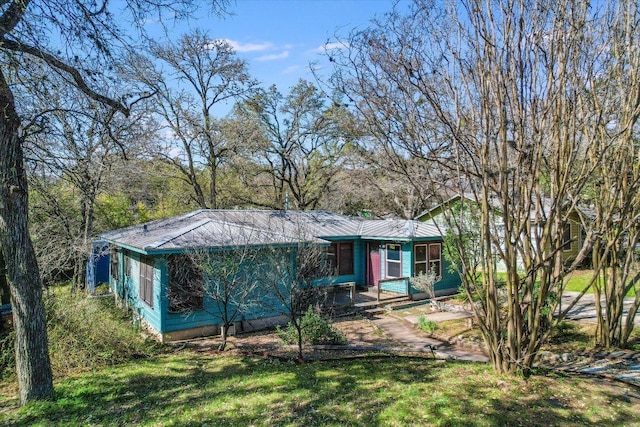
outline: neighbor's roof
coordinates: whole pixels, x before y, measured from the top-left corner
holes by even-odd
[[[309,242],[318,243],[327,240],[336,240],[342,237],[382,239],[404,239],[442,236],[437,227],[428,223],[400,219],[370,220],[342,215],[324,211],[285,211],[257,210],[199,210],[187,214],[112,231],[101,235],[100,238],[121,245],[146,251],[165,250],[169,251],[209,247],[227,247],[251,245],[273,245]]]
[[[424,218],[429,219],[433,216],[438,214],[441,210],[446,209],[447,206],[455,202],[464,198],[466,201],[477,204],[478,200],[473,193],[465,193],[462,195],[455,195],[428,209],[416,216],[415,219],[419,221]],[[574,212],[581,214],[589,218],[595,218],[595,212],[587,207],[580,205],[572,208]],[[542,211],[544,214],[548,214],[551,210],[553,205],[553,200],[549,198],[545,197],[541,199]],[[496,211],[500,211],[502,207],[499,197],[492,197],[490,200],[490,204]],[[529,213],[531,220],[535,219],[536,213],[535,209],[532,209]],[[567,203],[563,203],[561,207],[562,209],[566,209]]]

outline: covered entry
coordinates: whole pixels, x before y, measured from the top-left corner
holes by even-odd
[[[367,242],[366,282],[367,286],[378,286],[379,282],[381,278],[381,246],[380,242]]]

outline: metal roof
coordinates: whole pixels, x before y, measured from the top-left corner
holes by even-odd
[[[410,220],[391,219],[381,220],[370,220],[323,211],[286,211],[258,210],[198,210],[193,212],[170,218],[150,222],[104,233],[99,237],[113,243],[146,251],[168,251],[210,247],[227,247],[251,245],[273,245],[311,242],[318,243],[345,237],[379,239],[406,239],[442,236],[439,230],[432,224]]]

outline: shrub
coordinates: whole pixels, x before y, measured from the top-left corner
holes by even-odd
[[[46,312],[50,359],[54,376],[63,376],[76,369],[93,369],[98,367],[120,363],[131,359],[147,357],[157,352],[159,347],[157,343],[143,337],[132,325],[129,317],[116,308],[112,298],[104,297],[88,297],[81,294],[72,295],[70,286],[53,287],[53,291],[44,295]],[[11,379],[15,374],[15,349],[14,345],[15,335],[12,330],[0,335],[0,379]]]
[[[413,287],[418,290],[426,293],[429,298],[434,298],[435,294],[434,287],[436,282],[440,279],[434,271],[430,270],[426,272],[420,272],[419,275],[410,278],[410,282]]]
[[[421,315],[418,319],[418,325],[421,330],[427,333],[431,333],[439,328],[435,321],[428,320],[423,316],[425,315]]]
[[[317,313],[310,307],[301,319],[302,343],[316,345],[320,344],[329,345],[342,345],[346,344],[346,337],[318,313]],[[293,324],[291,322],[284,328],[277,327],[277,332],[280,339],[286,344],[297,344],[297,330]]]
[[[0,336],[0,378],[2,380],[13,377],[15,373],[15,349],[14,344],[15,338],[15,334],[13,330],[7,332],[3,332]]]
[[[116,364],[128,360],[150,356],[158,350],[158,344],[142,336],[132,325],[128,316],[116,308],[112,298],[104,297],[87,297],[83,295],[73,295],[68,287],[59,287],[46,298],[50,355],[54,374],[63,374],[76,369],[84,369]]]

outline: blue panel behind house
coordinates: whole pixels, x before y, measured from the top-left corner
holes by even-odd
[[[108,249],[109,247],[108,243],[104,241],[94,241],[93,243],[92,254],[87,263],[86,272],[86,287],[91,292],[100,284],[105,283],[109,283],[109,266],[110,258]]]

